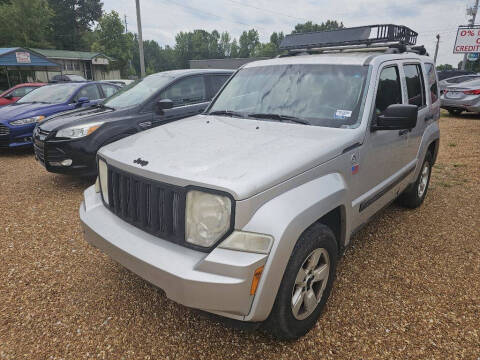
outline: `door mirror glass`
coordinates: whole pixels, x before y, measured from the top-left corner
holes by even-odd
[[[13,98],[13,94],[11,93],[8,94],[4,96],[5,99],[9,99],[9,100]]]
[[[382,114],[376,117],[376,124],[372,125],[372,131],[381,130],[394,130],[411,129],[416,126],[418,111],[418,106],[414,105],[394,104],[388,106]]]
[[[156,109],[157,113],[163,113],[164,110],[173,108],[173,101],[169,99],[160,99],[156,104]]]

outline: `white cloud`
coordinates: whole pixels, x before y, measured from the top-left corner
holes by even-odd
[[[465,12],[466,0],[405,0],[401,1],[359,0],[299,0],[295,1],[289,0],[140,0],[144,39],[155,40],[161,45],[173,45],[175,36],[178,32],[198,29],[226,31],[238,38],[242,31],[251,28],[258,29],[262,41],[267,41],[272,32],[277,31],[290,32],[297,23],[309,20],[319,23],[328,19],[342,21],[348,27],[368,24],[391,23],[406,25],[419,33],[418,44],[424,44],[433,56],[437,32],[441,36],[439,56],[437,63],[450,63],[455,66],[463,57],[452,53],[457,26],[467,23]],[[123,17],[126,13],[129,30],[136,32],[135,0],[103,0],[105,11],[116,10]]]

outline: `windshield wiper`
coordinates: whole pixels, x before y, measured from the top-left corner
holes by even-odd
[[[213,111],[206,114],[209,115],[220,115],[234,117],[239,117],[243,118],[247,116],[246,115],[242,113],[234,111],[228,110],[219,110],[217,111]]]
[[[292,116],[278,114],[272,113],[255,113],[247,115],[250,117],[262,119],[270,119],[282,121],[289,121],[297,123],[306,125],[310,125],[310,122],[304,119]]]

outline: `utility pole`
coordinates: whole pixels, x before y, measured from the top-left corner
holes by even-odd
[[[439,47],[440,35],[438,34],[436,35],[437,41],[435,51],[434,60],[434,62],[435,64],[437,59]]]
[[[128,15],[124,14],[124,18],[125,34],[129,33],[128,32],[128,29],[127,24],[128,26],[127,20],[127,16]]]
[[[479,0],[476,0],[475,5],[474,7],[468,8],[467,9],[467,15],[471,15],[471,19],[469,21],[469,25],[472,26],[475,24],[475,21],[478,9],[479,4]],[[465,68],[467,60],[467,53],[465,53],[463,58],[461,70],[465,70]]]
[[[136,0],[136,11],[137,17],[138,35],[139,51],[140,63],[141,77],[143,78],[145,75],[145,69],[144,54],[143,47],[142,30],[141,21],[139,0]],[[478,3],[479,0],[477,0],[477,5]]]

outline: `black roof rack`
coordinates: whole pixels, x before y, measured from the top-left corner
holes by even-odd
[[[396,44],[404,46],[416,44],[418,33],[405,26],[389,24],[381,24],[379,25],[371,25],[327,31],[292,34],[285,36],[280,45],[280,50],[287,50],[290,52],[300,52],[313,49],[336,48],[345,48],[352,47],[356,48],[367,47],[374,45],[378,46],[381,44],[388,46]]]

